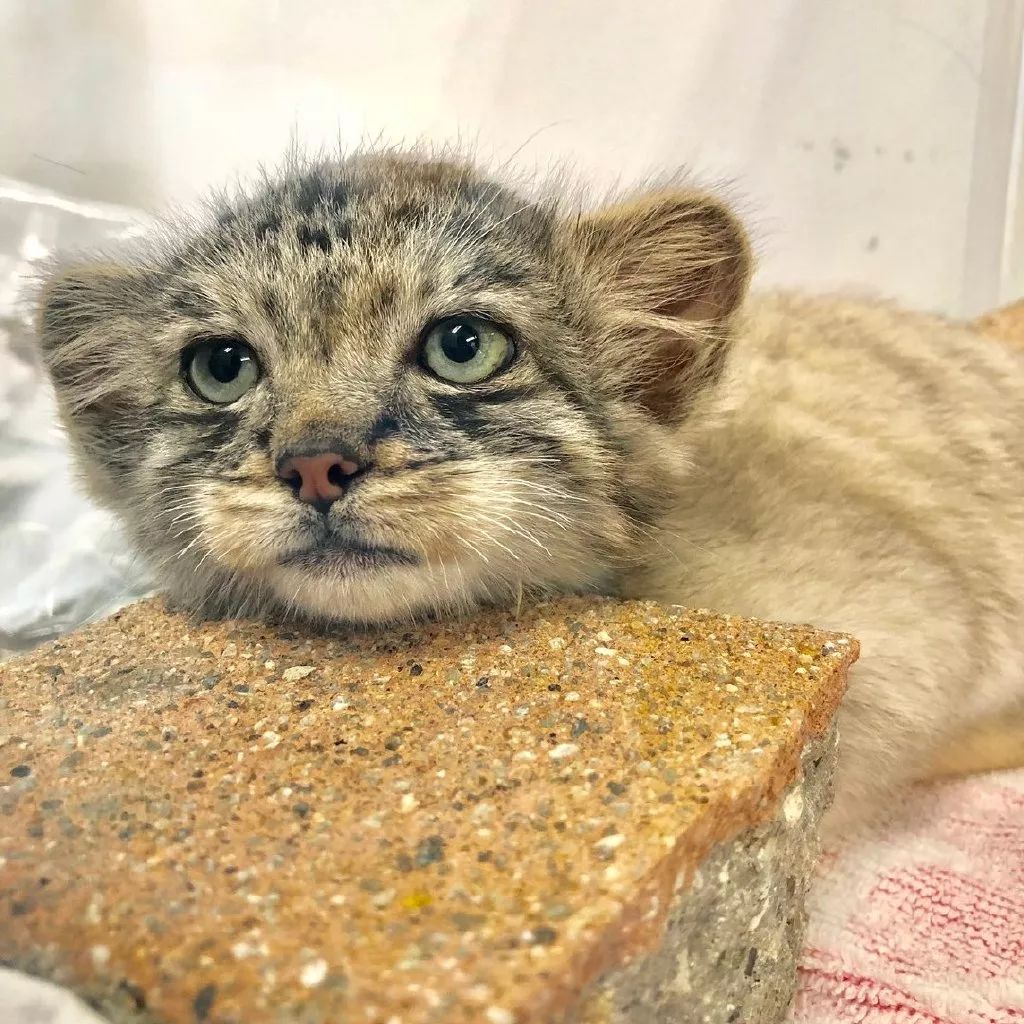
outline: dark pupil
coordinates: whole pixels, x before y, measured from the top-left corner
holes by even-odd
[[[465,363],[474,358],[480,348],[480,341],[479,334],[470,322],[463,321],[454,321],[444,326],[441,343],[442,350],[448,359],[457,363]]]
[[[211,376],[219,382],[225,384],[234,381],[239,375],[243,359],[243,353],[239,346],[231,343],[224,343],[213,346],[210,351],[208,367]]]

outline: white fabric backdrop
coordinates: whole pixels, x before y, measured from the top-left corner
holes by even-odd
[[[735,180],[757,232],[764,282],[868,286],[917,305],[957,313],[973,313],[1024,287],[1023,263],[1005,228],[1015,213],[1015,139],[1023,5],[1020,0],[377,0],[0,0],[0,173],[91,198],[148,206],[188,196],[261,160],[274,162],[293,135],[312,145],[373,138],[463,138],[486,155],[518,153],[527,166],[567,161],[588,181],[605,184],[687,164],[706,177]]]

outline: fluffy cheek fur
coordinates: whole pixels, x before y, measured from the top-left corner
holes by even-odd
[[[302,530],[302,517],[296,515],[295,501],[281,487],[266,456],[254,454],[245,458],[231,477],[197,482],[191,503],[198,528],[197,543],[215,559],[216,563],[231,572],[244,575],[253,574],[261,578],[282,558],[297,550],[309,528]]]

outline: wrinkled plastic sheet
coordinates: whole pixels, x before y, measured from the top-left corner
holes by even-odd
[[[112,611],[151,590],[147,575],[111,516],[91,503],[77,486],[65,436],[58,425],[52,393],[35,350],[33,317],[40,270],[51,254],[114,244],[145,232],[146,220],[139,212],[73,199],[0,177],[0,656],[31,647]]]

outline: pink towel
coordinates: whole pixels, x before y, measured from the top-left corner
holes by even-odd
[[[889,822],[825,853],[811,897],[811,921],[800,973],[800,988],[788,1020],[799,1024],[1024,1024],[1024,771],[994,774],[917,791],[898,808]]]

